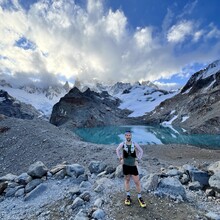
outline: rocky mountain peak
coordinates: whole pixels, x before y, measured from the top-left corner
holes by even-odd
[[[186,93],[193,94],[199,91],[202,92],[206,92],[206,90],[209,90],[214,88],[215,87],[220,85],[220,81],[219,77],[220,73],[220,60],[218,60],[210,64],[204,69],[197,72],[193,74],[184,87],[182,88],[181,93]]]
[[[219,111],[220,95],[220,60],[214,62],[209,65],[204,69],[199,71],[192,75],[186,84],[182,89],[180,93],[170,99],[165,100],[150,113],[146,117],[146,123],[162,124],[167,125],[167,124],[176,126],[181,127],[191,133],[195,133],[220,134],[220,115]]]
[[[12,117],[26,119],[33,119],[34,117],[38,117],[40,114],[35,108],[30,105],[28,105],[17,100],[8,94],[9,93],[3,90],[0,90],[0,114],[7,115],[5,116]]]

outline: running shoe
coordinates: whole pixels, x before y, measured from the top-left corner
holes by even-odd
[[[142,208],[145,208],[146,206],[146,204],[142,198],[141,196],[140,198],[138,198],[139,203]]]
[[[127,196],[126,200],[125,198],[125,205],[126,205],[130,206],[131,204],[131,200],[130,196]]]

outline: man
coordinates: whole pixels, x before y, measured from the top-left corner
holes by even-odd
[[[130,205],[131,203],[130,188],[130,178],[131,176],[136,186],[136,189],[138,193],[138,200],[141,207],[146,207],[146,203],[144,201],[141,196],[141,187],[138,170],[137,168],[138,160],[142,159],[143,152],[142,148],[136,143],[132,142],[131,140],[132,136],[131,131],[126,131],[125,134],[125,142],[120,143],[116,150],[117,155],[120,161],[123,166],[123,173],[125,177],[125,183],[124,181],[126,193],[125,205]]]

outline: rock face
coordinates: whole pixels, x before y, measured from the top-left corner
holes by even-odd
[[[126,110],[122,110],[118,108],[120,103],[119,99],[114,98],[106,92],[102,92],[101,94],[95,92],[88,89],[84,92],[81,92],[78,88],[74,87],[69,93],[59,100],[61,101],[54,105],[50,120],[52,124],[59,126],[64,124],[70,127],[90,127],[107,125],[124,124],[143,124],[143,120],[140,118],[130,118],[126,117],[132,112]]]
[[[18,101],[11,96],[5,91],[4,90],[0,90],[0,114],[7,115],[5,116],[18,118],[25,119],[34,119],[32,118],[37,117],[41,114],[32,106]]]
[[[191,77],[187,83],[177,95],[171,98],[164,101],[151,112],[146,116],[146,122],[152,124],[161,124],[165,123],[171,124],[175,126],[183,127],[191,133],[207,133],[220,134],[220,114],[219,110],[220,96],[220,60],[218,60],[209,65],[208,67],[196,73]]]

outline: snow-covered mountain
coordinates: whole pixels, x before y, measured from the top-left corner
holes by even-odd
[[[78,80],[75,86],[83,92],[89,88],[93,91],[100,93],[106,90],[111,96],[121,99],[121,105],[118,107],[122,109],[127,109],[131,111],[130,117],[137,117],[142,116],[146,113],[151,111],[158,105],[165,100],[172,97],[178,93],[178,91],[170,91],[160,90],[156,85],[149,81],[137,82],[133,84],[129,83],[118,82],[113,85],[104,85],[95,81],[93,85],[92,83],[88,84],[80,83]]]
[[[106,91],[112,96],[121,100],[119,108],[123,109],[127,109],[131,111],[130,117],[136,117],[144,115],[147,112],[151,111],[158,105],[163,101],[175,95],[177,92],[168,92],[164,90],[159,90],[156,85],[148,81],[145,81],[141,83],[137,82],[133,84],[127,83],[118,82],[113,85],[105,85],[96,81],[88,83],[83,83],[79,81],[75,81],[75,86],[82,92],[89,88],[93,91],[100,93]],[[33,85],[26,85],[15,88],[9,83],[4,80],[0,80],[0,89],[7,91],[10,95],[18,100],[27,104],[30,104],[34,107],[40,112],[42,116],[46,116],[46,118],[49,118],[52,111],[53,106],[70,90],[70,88],[67,82],[65,85],[49,86],[46,88],[40,88]]]
[[[60,98],[64,96],[70,89],[68,82],[64,85],[49,86],[46,88],[39,88],[32,84],[33,85],[26,85],[18,87],[14,87],[9,83],[4,80],[0,80],[0,90],[3,90],[8,92],[8,94],[17,100],[24,103],[32,105],[41,115],[41,116],[45,117],[49,119],[52,109],[54,104],[58,102]]]
[[[186,84],[179,93],[175,96],[171,98],[166,100],[156,107],[155,110],[151,112],[146,115],[146,122],[152,124],[160,124],[167,125],[172,124],[172,125],[184,128],[188,131],[194,133],[207,133],[220,134],[220,113],[219,109],[220,103],[220,59],[208,65],[205,69],[199,71],[192,75]]]

